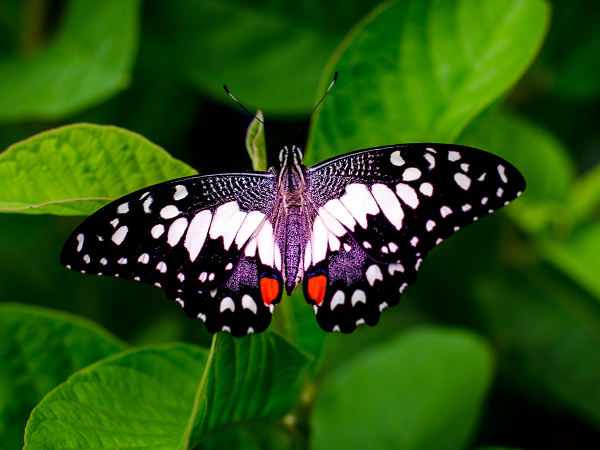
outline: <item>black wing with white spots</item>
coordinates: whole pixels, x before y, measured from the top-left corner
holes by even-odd
[[[66,267],[83,273],[113,276],[140,281],[165,289],[170,299],[178,299],[187,312],[197,309],[196,318],[210,315],[201,311],[226,308],[223,317],[235,308],[235,301],[242,301],[243,295],[238,298],[237,291],[243,289],[246,297],[238,310],[247,310],[256,317],[254,328],[255,332],[264,331],[270,320],[271,312],[261,299],[258,275],[270,276],[281,282],[280,272],[274,266],[264,270],[256,240],[267,235],[265,240],[272,239],[272,226],[267,216],[275,204],[276,178],[270,172],[211,176],[195,176],[166,182],[137,191],[108,204],[83,222],[71,235],[62,250],[61,261]],[[235,329],[236,334],[241,335],[236,324],[223,320],[220,329]],[[254,322],[247,319],[243,325],[244,335]],[[230,296],[233,303],[221,301]],[[270,255],[271,267],[275,258]],[[244,263],[238,264],[242,256]]]
[[[503,159],[483,151],[463,146],[436,144],[407,144],[359,151],[320,163],[307,170],[308,191],[313,207],[317,212],[305,258],[304,290],[306,299],[314,305],[319,324],[327,331],[335,330],[350,332],[361,323],[376,324],[383,308],[396,305],[405,287],[415,282],[419,266],[428,252],[455,232],[507,204],[521,194],[525,188],[525,181],[517,169]]]

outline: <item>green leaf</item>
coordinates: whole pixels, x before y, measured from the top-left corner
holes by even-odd
[[[64,21],[55,39],[42,53],[32,56],[3,61],[0,67],[0,121],[11,121],[33,119],[47,119],[63,117],[103,101],[126,87],[130,80],[130,73],[137,48],[140,0],[107,0],[100,2],[89,0],[72,0],[68,5]]]
[[[500,373],[509,377],[513,386],[518,386],[523,394],[541,404],[561,407],[577,414],[600,430],[600,385],[598,381],[598,369],[600,365],[600,305],[547,266],[539,265],[525,270],[502,272],[496,268],[486,276],[479,277],[474,286],[474,293],[478,301],[476,309],[481,318],[481,322],[497,350]]]
[[[545,239],[539,242],[537,247],[543,257],[561,271],[569,276],[600,301],[600,221],[592,224],[575,229],[572,234],[567,240],[563,241]]]
[[[27,426],[25,438],[26,443],[25,450],[73,448],[84,449],[118,448],[127,449],[142,447],[150,449],[176,449],[190,414],[196,388],[208,356],[207,350],[188,344],[169,344],[129,351],[104,360],[80,371],[44,398],[32,414]]]
[[[136,134],[116,127],[85,124],[78,124],[54,129],[13,145],[0,156],[0,211],[40,214],[45,213],[65,215],[88,215],[114,199],[141,188],[167,180],[195,174],[194,169],[173,158],[162,149]]]
[[[576,179],[570,190],[568,203],[569,209],[569,215],[574,223],[579,223],[584,222],[597,215],[598,207],[600,204],[600,164],[596,164],[593,168]]]
[[[229,333],[220,332],[215,338],[206,369],[195,400],[193,412],[180,448],[184,449],[192,449],[208,435],[215,431],[237,423],[252,422],[265,422],[281,418],[291,410],[300,392],[306,371],[312,359],[277,335],[267,332],[240,339],[233,338]]]
[[[388,343],[372,347],[330,374],[321,387],[314,409],[311,438],[313,450],[337,448],[352,449],[376,449],[399,448],[404,450],[463,449],[473,431],[482,403],[492,377],[492,355],[487,345],[479,338],[465,331],[423,328],[410,331]]]
[[[519,221],[520,225],[531,232],[541,231],[550,223],[568,220],[564,212],[568,204],[569,190],[574,178],[575,169],[573,162],[563,144],[550,132],[522,117],[502,110],[491,110],[474,122],[464,132],[458,140],[458,143],[486,150],[506,159],[521,171],[527,183],[527,189],[522,197],[508,207],[506,211]]]
[[[324,66],[340,41],[355,22],[377,4],[377,0],[354,2],[255,2],[232,0],[179,0],[175,2],[157,2],[147,5],[155,38],[164,44],[166,59],[195,86],[212,97],[228,101],[221,87],[225,83],[247,108],[265,110],[271,115],[303,115],[313,107],[316,89]]]
[[[311,161],[319,161],[339,153],[362,148],[409,142],[451,142],[485,108],[509,89],[525,71],[536,55],[543,40],[549,20],[549,6],[541,0],[495,0],[483,2],[476,0],[409,0],[382,4],[355,27],[332,56],[321,81],[321,92],[325,91],[334,70],[339,72],[338,82],[314,118],[309,139]]]
[[[262,111],[258,110],[256,114],[256,118],[253,119],[248,127],[246,137],[246,148],[251,159],[253,170],[258,171],[267,171],[267,161],[264,128],[263,122],[264,122]]]
[[[231,436],[242,435],[247,432],[245,426],[255,423],[266,423],[282,418],[292,407],[298,394],[309,359],[303,354],[280,337],[267,332],[237,340],[227,333],[217,333],[210,351],[189,344],[171,344],[133,350],[99,362],[77,373],[47,396],[34,411],[27,425],[25,450],[56,448],[98,449],[103,448],[191,449],[207,438],[233,427],[243,429],[233,431]]]
[[[600,58],[598,58],[598,48],[600,48],[600,35],[594,29],[594,33],[590,35],[584,40],[575,44],[575,48],[571,49],[567,56],[556,68],[556,92],[561,96],[568,99],[578,101],[592,101],[596,99],[600,96]],[[569,47],[574,47],[571,42]]]
[[[0,310],[0,448],[10,449],[23,447],[23,436],[28,417],[35,406],[49,391],[64,381],[73,373],[101,359],[122,351],[126,347],[123,343],[93,323],[73,315],[49,310],[44,308],[6,303],[2,303]]]

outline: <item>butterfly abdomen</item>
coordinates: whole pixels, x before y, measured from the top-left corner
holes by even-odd
[[[302,264],[304,248],[306,247],[306,235],[302,232],[303,224],[300,206],[292,206],[287,209],[286,223],[285,228],[285,248],[284,246],[285,270],[284,276],[286,292],[290,295],[297,287],[302,279]]]

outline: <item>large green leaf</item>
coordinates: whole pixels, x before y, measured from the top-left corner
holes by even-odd
[[[45,397],[31,415],[25,434],[26,450],[41,449],[103,449],[129,449],[142,447],[150,449],[173,449],[177,447],[190,414],[196,389],[208,357],[208,351],[199,347],[185,344],[169,344],[133,350],[99,362],[78,372],[67,381]]]
[[[600,221],[595,223],[575,229],[571,236],[565,241],[551,240],[542,240],[538,246],[540,253],[557,268],[562,271],[600,300]]]
[[[438,449],[450,450],[464,448],[475,427],[481,406],[492,376],[492,355],[487,345],[479,338],[465,331],[424,328],[411,331],[388,343],[373,347],[339,368],[324,381],[314,408],[311,439],[313,450],[337,448],[366,450],[395,448],[431,450]]]
[[[495,269],[486,276],[480,276],[475,285],[474,292],[478,301],[476,306],[482,325],[495,345],[499,355],[499,369],[504,376],[510,376],[511,383],[520,387],[523,393],[531,399],[544,404],[559,405],[577,414],[596,427],[600,429],[600,385],[598,381],[600,370],[600,305],[594,300],[548,267],[543,265],[520,271],[504,272]]]
[[[136,134],[116,127],[85,124],[77,124],[45,132],[14,145],[0,155],[0,211],[41,214],[46,213],[66,215],[88,215],[114,199],[141,188],[167,180],[195,174],[194,169],[173,158],[162,149]]]
[[[121,449],[142,448],[153,449],[191,449],[208,437],[232,427],[241,428],[232,432],[231,437],[250,432],[244,428],[260,422],[264,424],[282,418],[292,407],[298,394],[309,359],[280,337],[267,332],[237,340],[227,333],[220,333],[215,337],[211,351],[187,344],[175,344],[144,348],[124,353],[97,363],[77,373],[45,398],[35,410],[27,426],[25,450],[58,448],[98,449],[102,448]]]
[[[4,60],[0,67],[0,121],[63,117],[102,101],[124,88],[130,82],[130,73],[137,48],[140,5],[139,0],[105,0],[100,2],[92,0],[74,0],[69,3],[63,23],[55,39],[39,54],[33,56]]]
[[[214,98],[232,103],[220,87],[225,83],[247,108],[264,110],[268,116],[272,114],[303,115],[314,106],[315,93],[322,70],[331,54],[352,25],[376,4],[377,0],[354,2],[301,2],[218,0],[179,0],[175,2],[151,2],[148,6],[151,31],[164,46],[166,59],[197,87]]]
[[[194,402],[194,407],[181,448],[192,449],[209,434],[237,423],[242,424],[246,422],[263,423],[281,418],[290,411],[299,394],[310,359],[307,355],[291,345],[285,340],[272,333],[267,332],[237,340],[227,333],[219,333],[209,357],[209,364],[205,372]]]
[[[518,115],[501,110],[494,109],[485,114],[466,129],[459,139],[458,143],[486,150],[504,158],[513,164],[521,171],[527,183],[527,189],[522,197],[507,208],[523,227],[532,232],[541,230],[549,223],[563,222],[568,219],[564,214],[575,171],[574,165],[564,145],[550,132]]]
[[[452,142],[470,121],[514,84],[533,60],[543,40],[549,17],[548,5],[540,0],[407,0],[384,4],[375,10],[347,36],[330,60],[321,83],[322,92],[330,80],[331,73],[336,69],[340,74],[338,82],[315,117],[309,141],[311,161],[318,161],[334,155],[356,149],[407,142]]]
[[[35,406],[46,394],[76,371],[124,349],[124,344],[93,323],[78,317],[37,307],[5,303],[0,306],[0,448],[6,449],[21,448],[27,419]]]

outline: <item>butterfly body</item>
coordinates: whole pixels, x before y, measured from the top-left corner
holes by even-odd
[[[194,176],[158,184],[124,196],[99,210],[77,228],[62,249],[61,262],[69,268],[87,273],[117,276],[152,284],[165,290],[167,297],[180,303],[188,316],[203,320],[210,332],[228,331],[237,336],[263,331],[269,325],[274,306],[281,300],[284,289],[289,295],[301,285],[306,301],[313,305],[318,323],[326,331],[350,332],[361,324],[376,325],[383,309],[397,304],[404,289],[415,282],[421,263],[429,251],[455,232],[514,200],[525,188],[525,180],[512,165],[498,157],[474,148],[443,144],[405,144],[357,151],[328,160],[308,168],[302,164],[302,152],[298,147],[284,148],[280,153],[280,169],[268,172]]]

